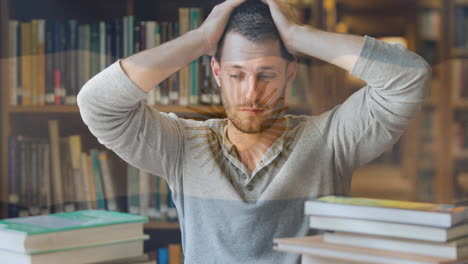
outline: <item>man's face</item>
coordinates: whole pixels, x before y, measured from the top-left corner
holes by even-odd
[[[279,41],[252,42],[237,33],[229,32],[225,37],[220,64],[213,58],[212,67],[216,80],[221,87],[223,103],[228,118],[237,129],[245,133],[259,133],[265,131],[279,118],[283,115],[285,110],[284,99],[286,91],[290,86],[295,76],[296,68],[296,62],[289,62],[281,57]]]

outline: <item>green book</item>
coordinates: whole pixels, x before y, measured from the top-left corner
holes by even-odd
[[[143,235],[143,224],[149,220],[145,217],[119,212],[100,210],[84,210],[80,211],[35,216],[15,218],[0,220],[0,250],[5,249],[20,252],[29,252],[79,246],[84,244],[99,243],[111,240],[122,240]]]

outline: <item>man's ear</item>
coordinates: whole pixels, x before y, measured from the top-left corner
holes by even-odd
[[[213,57],[212,56],[211,62],[211,66],[213,74],[219,87],[221,86],[220,83],[220,76],[219,78],[220,72],[220,63]]]
[[[290,62],[289,62],[287,66],[287,70],[286,83],[287,87],[290,87],[295,79],[296,78],[297,68],[297,60],[295,60]]]

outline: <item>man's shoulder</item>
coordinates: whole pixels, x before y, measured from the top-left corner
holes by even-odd
[[[205,130],[217,133],[221,133],[224,127],[227,123],[227,118],[216,118],[204,120],[200,120],[181,117],[176,117],[177,121],[179,124],[181,129],[185,135],[197,134],[201,131]]]

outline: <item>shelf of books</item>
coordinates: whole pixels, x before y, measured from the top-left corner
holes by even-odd
[[[466,164],[468,164],[467,126],[468,122],[467,116],[468,112],[468,81],[466,74],[468,67],[468,59],[467,55],[468,47],[468,36],[466,32],[468,28],[467,20],[468,8],[468,3],[465,1],[454,0],[446,2],[445,12],[449,18],[443,20],[445,21],[447,30],[446,51],[447,56],[445,62],[445,71],[444,75],[448,89],[443,89],[446,91],[442,97],[442,102],[441,106],[442,112],[440,132],[442,141],[438,148],[440,163],[440,168],[437,176],[438,180],[437,190],[441,202],[452,202],[467,203],[468,199],[468,190],[466,183],[466,174],[468,171]]]

